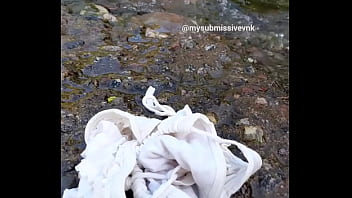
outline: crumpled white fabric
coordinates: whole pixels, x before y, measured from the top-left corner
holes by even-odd
[[[63,198],[126,198],[125,191],[131,189],[135,198],[212,198],[216,197],[227,198],[239,190],[246,180],[260,168],[262,164],[261,158],[257,152],[236,141],[224,139],[218,137],[214,126],[205,115],[192,112],[188,105],[176,112],[169,106],[160,104],[154,96],[155,88],[149,87],[142,101],[143,105],[155,114],[169,117],[163,120],[138,116],[116,109],[112,109],[101,111],[91,118],[87,124],[85,131],[86,148],[81,155],[83,159],[76,167],[80,181],[77,188],[66,189],[63,194]],[[246,158],[247,163],[234,155],[227,147],[232,144],[236,145]]]

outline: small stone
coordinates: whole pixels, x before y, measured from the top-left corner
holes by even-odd
[[[157,38],[161,39],[163,38],[167,38],[168,36],[167,34],[158,32],[148,27],[147,27],[145,35],[147,37],[153,38]]]
[[[255,72],[254,68],[252,67],[254,66],[248,66],[244,68],[244,72],[248,74],[254,74]]]
[[[207,73],[206,69],[203,67],[202,67],[197,70],[197,74],[203,75]]]
[[[239,120],[236,124],[241,125],[249,125],[250,123],[249,122],[249,118],[243,118]]]
[[[208,51],[215,49],[215,45],[213,44],[205,46],[205,50]]]
[[[139,81],[143,83],[149,82],[148,81],[148,79],[146,78],[144,78]]]
[[[279,154],[282,155],[286,155],[287,151],[286,153],[286,149],[282,148],[279,150]]]
[[[234,99],[239,99],[241,95],[239,94],[235,94],[233,95]]]
[[[122,48],[118,46],[103,46],[102,49],[108,51],[114,52],[122,50]]]
[[[221,54],[219,57],[220,61],[224,63],[228,63],[231,62],[231,58],[225,54]]]
[[[105,13],[107,14],[103,14],[103,19],[107,20],[111,22],[117,22],[117,21],[116,17],[109,13]]]
[[[102,6],[95,4],[91,4],[87,6],[86,5],[84,9],[80,11],[80,15],[88,15],[85,17],[91,18],[95,18],[95,15],[98,15],[98,18],[109,21],[110,22],[116,22],[117,20],[117,18],[111,14],[110,14],[108,10]]]
[[[215,124],[217,123],[217,121],[215,117],[214,113],[207,113],[206,115],[209,119],[209,120]]]
[[[252,141],[255,140],[259,142],[260,143],[264,142],[263,141],[263,130],[258,126],[245,126],[244,137],[244,139]]]
[[[191,49],[195,47],[195,42],[194,41],[190,39],[187,39],[182,42],[184,43],[181,43],[181,46],[185,49]]]
[[[174,13],[162,12],[151,12],[153,13],[144,14],[140,16],[136,17],[136,20],[141,22],[143,23],[145,27],[153,27],[158,26],[158,30],[162,30],[163,32],[176,33],[180,31],[183,24],[185,24],[189,23],[189,20],[182,16]]]
[[[257,98],[255,102],[256,104],[267,105],[268,103],[265,98]]]
[[[273,168],[272,167],[270,163],[268,163],[268,160],[264,159],[263,161],[263,165],[262,166],[265,170],[269,170]]]
[[[90,5],[94,7],[98,10],[98,12],[102,14],[106,14],[110,12],[104,7],[100,5],[94,4]]]
[[[250,57],[248,58],[248,62],[253,63],[254,61],[254,59]]]

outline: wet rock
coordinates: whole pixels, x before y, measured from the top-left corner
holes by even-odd
[[[84,45],[86,43],[82,40],[77,40],[79,41],[75,41],[67,42],[65,43],[64,46],[65,47],[68,49],[74,49]]]
[[[254,74],[255,72],[255,68],[254,70],[253,66],[247,66],[244,68],[244,72],[248,74]]]
[[[160,38],[158,39],[167,38],[168,36],[168,35],[164,33],[161,33],[152,29],[148,27],[147,27],[145,35],[146,37],[155,38]]]
[[[83,74],[89,76],[95,77],[103,74],[114,73],[116,73],[120,71],[120,65],[119,61],[110,57],[105,57],[98,59],[94,64],[87,67],[83,69]]]
[[[86,6],[80,11],[80,15],[87,16],[85,17],[90,16],[97,17],[101,19],[106,20],[110,22],[117,22],[117,18],[111,14],[109,12],[107,9],[100,5],[94,4],[92,3]]]
[[[101,49],[108,51],[114,52],[122,50],[122,48],[118,46],[103,46]]]
[[[263,105],[267,105],[268,103],[265,98],[260,97],[256,99],[255,103],[258,104]]]
[[[259,141],[257,142],[262,143],[263,141],[263,134],[264,134],[262,129],[260,128],[262,127],[256,126],[245,126],[244,134],[244,138],[245,140],[254,141]]]
[[[213,44],[209,45],[207,45],[203,48],[207,51],[209,51],[215,49],[216,46]]]
[[[178,15],[174,13],[162,12],[155,12],[151,13],[145,14],[137,18],[145,25],[153,29],[157,32],[162,33],[169,32],[173,33],[180,32],[181,28],[182,25],[186,23],[187,20],[182,16]],[[156,29],[155,26],[160,26]]]
[[[144,39],[140,34],[136,34],[135,36],[132,36],[128,38],[128,42],[137,43],[144,43],[152,41],[149,39]]]

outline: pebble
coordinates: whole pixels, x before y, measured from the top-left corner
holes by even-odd
[[[214,113],[207,113],[206,115],[209,119],[209,120],[215,124],[217,123],[217,121],[215,117]]]
[[[147,27],[145,35],[146,37],[155,38],[161,39],[163,38],[167,38],[168,36],[167,34],[158,32],[148,27]]]
[[[195,42],[194,41],[190,39],[188,39],[184,40],[181,44],[181,46],[185,49],[190,49],[194,48],[195,44]]]
[[[268,103],[265,98],[260,97],[258,98],[257,98],[255,102],[256,104],[267,105]]]
[[[236,124],[241,125],[249,125],[250,123],[249,122],[249,118],[243,118],[239,120]]]
[[[269,170],[273,168],[272,167],[270,163],[268,163],[268,162],[265,158],[263,161],[263,167],[265,170]]]
[[[203,67],[202,67],[197,70],[197,74],[203,75],[207,73],[207,70]]]
[[[208,51],[215,49],[215,45],[213,44],[205,46],[205,50]]]
[[[96,14],[101,18],[110,22],[116,22],[117,20],[117,18],[111,14],[110,14],[108,10],[102,6],[95,4],[91,4],[87,6],[86,5],[84,9],[80,11],[80,15],[94,16],[94,14]]]
[[[114,52],[122,50],[122,48],[118,46],[103,46],[102,49],[108,51]]]
[[[241,95],[239,94],[235,94],[233,95],[234,99],[239,99]]]
[[[232,61],[230,57],[225,54],[221,54],[219,57],[220,61],[224,63],[228,63]]]
[[[254,74],[255,72],[254,68],[252,67],[254,66],[249,65],[251,66],[248,66],[244,68],[244,72],[248,74]]]
[[[259,142],[260,143],[264,142],[263,141],[263,129],[262,131],[261,127],[257,126],[245,126],[244,137],[244,139],[252,141],[253,140],[255,140]]]

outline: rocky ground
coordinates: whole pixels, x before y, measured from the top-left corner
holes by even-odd
[[[250,4],[241,1],[201,0],[159,0],[129,1],[119,0],[73,1],[63,0],[61,4],[62,17],[61,21],[62,59],[61,73],[62,87],[61,129],[62,147],[62,189],[76,187],[78,183],[77,174],[73,167],[80,162],[80,154],[85,147],[83,136],[85,124],[95,114],[103,109],[116,108],[138,115],[157,117],[142,107],[141,100],[149,85],[156,87],[156,96],[161,103],[169,105],[178,110],[189,104],[193,112],[199,112],[207,115],[215,124],[218,134],[222,137],[239,141],[259,152],[263,159],[263,165],[233,197],[239,198],[288,197],[289,114],[288,77],[288,14],[286,1],[254,1]],[[196,33],[179,31],[182,24],[253,24],[260,29],[254,32],[234,32],[220,33],[202,32]]]

